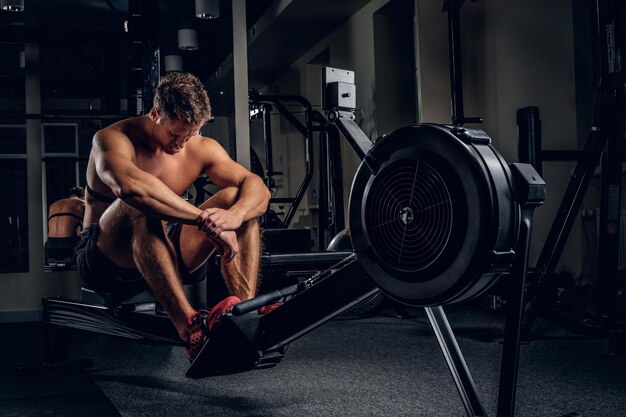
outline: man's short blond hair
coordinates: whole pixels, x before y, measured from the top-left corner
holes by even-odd
[[[154,99],[154,105],[161,115],[172,120],[179,120],[194,124],[201,124],[207,121],[211,116],[211,105],[206,91],[203,84],[195,75],[187,73],[169,73],[162,80],[157,87]]]

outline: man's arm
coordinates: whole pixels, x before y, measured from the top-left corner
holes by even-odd
[[[210,162],[205,169],[206,173],[214,184],[220,188],[230,187],[237,187],[239,191],[237,202],[227,210],[215,209],[206,209],[198,220],[207,223],[205,218],[210,217],[209,223],[213,223],[211,230],[217,234],[224,230],[235,230],[245,221],[260,217],[267,209],[270,197],[270,193],[262,179],[231,159],[225,150],[215,141],[211,139],[203,139],[209,144]]]
[[[96,171],[99,177],[112,191],[119,199],[151,216],[163,219],[172,220],[188,224],[195,224],[201,210],[183,200],[160,180],[156,177],[138,168],[134,163],[135,151],[133,145],[125,135],[118,131],[105,129],[95,134],[92,146]]]

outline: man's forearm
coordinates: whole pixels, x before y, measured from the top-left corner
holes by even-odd
[[[124,201],[149,215],[163,220],[167,220],[187,224],[195,224],[198,217],[201,212],[200,209],[188,203],[178,196],[179,201],[164,199],[160,196],[145,196],[140,198],[134,197],[130,197]]]
[[[123,201],[153,217],[188,224],[195,224],[197,218],[201,212],[200,209],[182,199],[157,178],[147,174],[134,179],[132,186],[124,187],[120,194]]]

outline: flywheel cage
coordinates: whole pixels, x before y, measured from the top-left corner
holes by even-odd
[[[453,215],[452,198],[443,178],[430,164],[421,160],[399,160],[389,164],[376,176],[370,187],[368,200],[365,209],[365,221],[372,246],[379,259],[392,269],[414,272],[422,271],[435,262],[443,253],[452,233]]]

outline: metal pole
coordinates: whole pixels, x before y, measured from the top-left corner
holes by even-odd
[[[462,74],[462,63],[460,39],[460,15],[459,17],[460,3],[456,2],[452,2],[455,4],[449,6],[448,15],[449,49],[450,70],[451,90],[452,124],[457,125],[463,125],[465,120],[464,116],[463,97]]]
[[[238,163],[249,169],[251,168],[250,155],[250,138],[249,115],[248,92],[247,30],[246,25],[246,4],[245,0],[233,0],[233,61],[234,83],[235,118],[236,146],[236,158]]]
[[[523,107],[517,111],[518,143],[518,161],[522,163],[530,163],[541,176],[542,174],[542,166],[541,151],[542,147],[541,138],[541,121],[539,117],[539,109],[535,106]]]
[[[469,417],[488,416],[482,405],[478,396],[474,382],[448,321],[442,306],[437,307],[426,307],[425,311],[445,360],[451,373],[459,393],[464,406]]]

